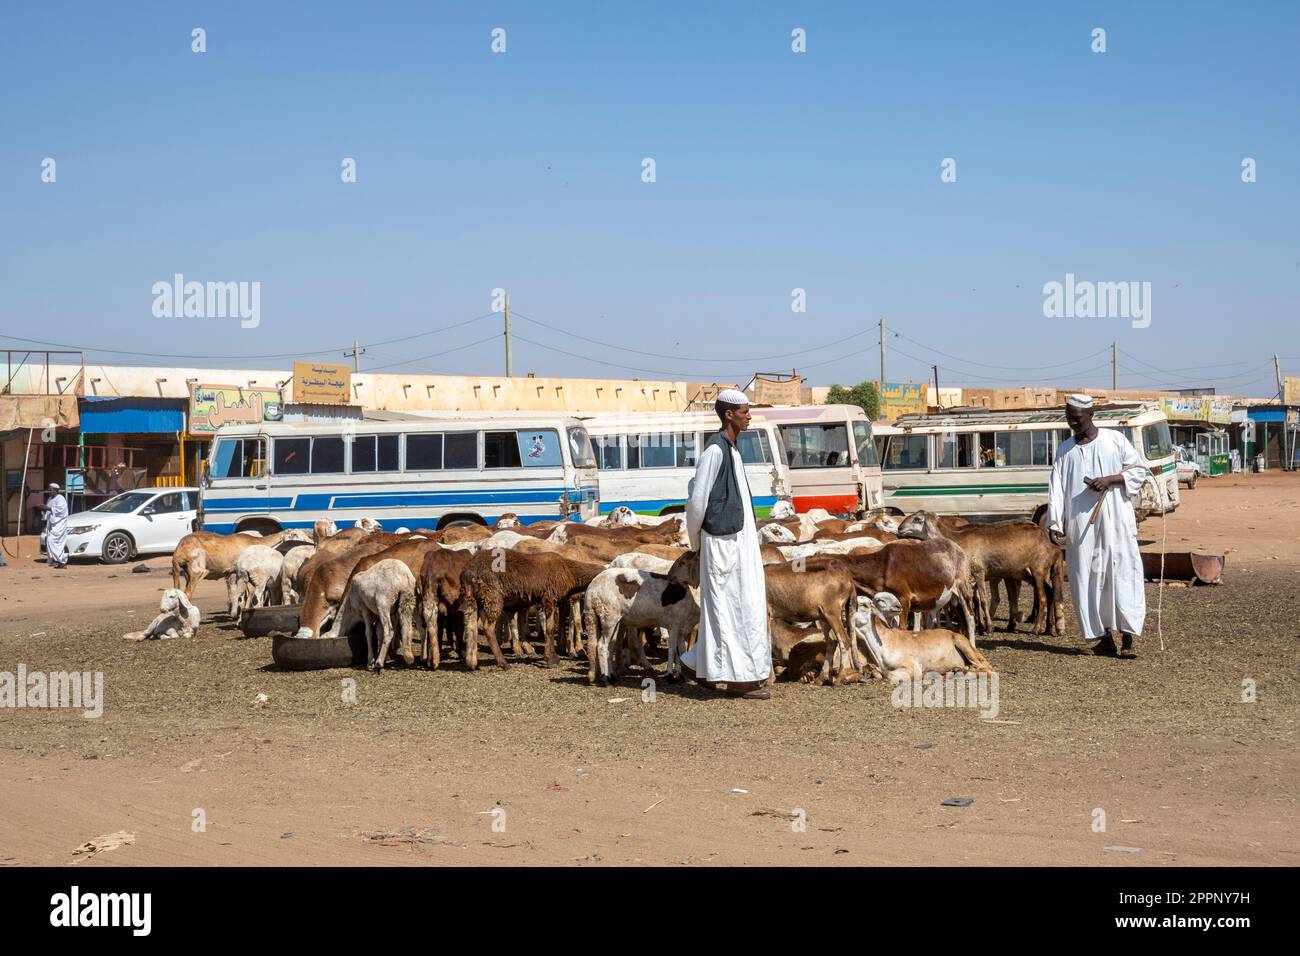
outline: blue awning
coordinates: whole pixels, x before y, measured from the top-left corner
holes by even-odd
[[[83,434],[146,433],[173,435],[184,430],[184,400],[169,399],[98,397],[88,396],[79,398],[80,430]]]

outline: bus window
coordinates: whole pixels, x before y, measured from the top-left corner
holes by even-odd
[[[311,438],[274,438],[273,443],[273,473],[277,475],[297,475],[308,474]]]
[[[674,467],[675,456],[674,449],[674,436],[670,434],[645,434],[628,437],[628,468],[647,468]]]
[[[399,443],[399,435],[367,435],[354,437],[352,444],[352,473],[377,472],[394,472],[398,470],[399,457],[398,453]]]
[[[209,473],[212,478],[262,477],[264,454],[262,446],[262,439],[219,439],[210,460]]]
[[[1168,457],[1173,453],[1172,443],[1168,422],[1158,422],[1142,428],[1143,453],[1146,459],[1150,461]]]
[[[680,433],[673,436],[676,467],[695,467],[697,456],[697,435],[690,433]]]
[[[812,468],[841,467],[849,465],[848,452],[847,425],[838,423],[823,425],[809,424],[779,425],[786,448],[788,466],[792,468]]]
[[[443,434],[407,434],[406,439],[406,471],[422,471],[441,470],[443,465]]]
[[[557,431],[550,429],[541,429],[517,432],[518,453],[525,467],[562,467],[563,464]]]
[[[969,468],[975,466],[975,434],[947,432],[936,436],[937,457],[936,468]]]
[[[521,460],[518,433],[513,431],[490,431],[484,433],[484,467],[489,469],[510,468],[521,468]]]
[[[607,436],[592,436],[591,441],[595,447],[597,466],[602,470],[622,469],[622,458],[620,436],[616,435]]]
[[[862,421],[853,421],[852,425],[859,465],[866,467],[877,467],[879,463],[876,446],[873,440],[870,423]]]
[[[746,465],[753,465],[771,463],[773,459],[767,435],[761,431],[744,431],[738,437],[737,446],[741,454],[742,460]]]
[[[478,469],[478,432],[454,432],[444,434],[444,468],[449,469]]]
[[[883,468],[889,470],[928,469],[928,435],[891,435],[888,441]]]
[[[339,436],[319,436],[312,438],[310,470],[312,474],[337,474],[344,472],[344,439]]]

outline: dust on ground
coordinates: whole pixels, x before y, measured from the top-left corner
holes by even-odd
[[[1070,608],[1065,638],[996,633],[978,642],[999,674],[998,715],[985,720],[976,709],[895,707],[881,682],[838,688],[778,683],[768,703],[721,699],[700,688],[658,684],[644,699],[638,673],[612,689],[588,686],[582,661],[549,671],[523,660],[506,672],[391,667],[378,677],[359,670],[281,672],[270,663],[270,638],[244,639],[223,616],[224,587],[208,581],[197,592],[205,620],[195,640],[130,644],[119,638],[149,622],[170,579],[168,558],[145,561],[150,573],[94,564],[48,571],[25,538],[22,557],[0,570],[0,671],[99,671],[104,681],[103,717],[89,720],[74,710],[0,709],[0,865],[39,864],[678,864],[1291,864],[1300,861],[1296,806],[1297,640],[1300,636],[1300,478],[1277,473],[1202,480],[1176,514],[1141,525],[1143,548],[1227,553],[1225,584],[1214,587],[1148,586],[1148,624],[1137,661],[1099,659],[1083,652]],[[86,859],[71,852],[95,836],[122,831],[135,841]],[[971,798],[969,807],[944,807],[951,797]]]

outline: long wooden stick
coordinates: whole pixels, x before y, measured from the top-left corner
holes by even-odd
[[[1112,486],[1108,485],[1101,495],[1090,517],[1089,526],[1095,525],[1099,517],[1101,509],[1106,497]]]

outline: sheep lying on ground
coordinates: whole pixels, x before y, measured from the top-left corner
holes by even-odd
[[[160,603],[160,613],[144,631],[127,633],[122,639],[133,641],[142,641],[148,639],[169,639],[193,637],[200,623],[201,614],[198,608],[189,601],[182,589],[171,588],[164,591]]]
[[[865,645],[868,658],[896,684],[904,680],[919,679],[928,672],[971,671],[992,673],[992,666],[965,635],[945,629],[914,631],[890,627],[886,621],[902,612],[901,602],[890,592],[878,592],[873,600],[865,596],[859,597],[852,622],[855,639]]]

